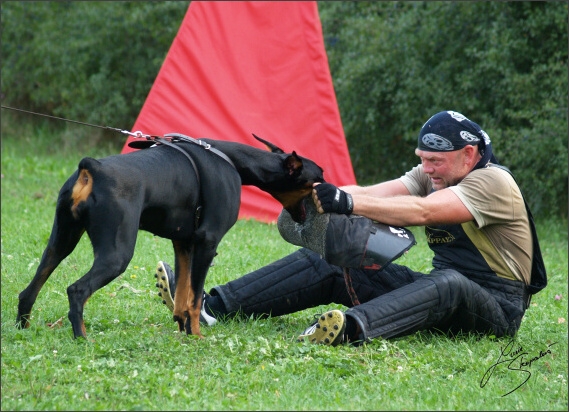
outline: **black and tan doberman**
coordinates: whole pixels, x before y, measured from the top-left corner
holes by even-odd
[[[241,185],[253,185],[270,194],[300,223],[304,218],[302,198],[310,194],[313,182],[323,182],[323,171],[316,163],[293,152],[288,154],[265,140],[255,137],[269,147],[271,152],[240,143],[209,139],[196,140],[182,135],[172,134],[137,146],[153,146],[132,153],[110,156],[102,159],[84,158],[80,161],[78,168],[65,183],[59,192],[52,231],[34,278],[19,295],[17,326],[28,327],[32,308],[41,289],[54,270],[75,248],[84,232],[88,233],[94,252],[94,263],[85,275],[67,288],[70,309],[68,315],[75,337],[87,337],[83,317],[85,303],[91,295],[123,273],[133,256],[138,230],[144,230],[172,241],[175,255],[176,292],[174,306],[174,319],[180,331],[200,336],[199,314],[206,275],[222,238],[237,220],[240,203]]]

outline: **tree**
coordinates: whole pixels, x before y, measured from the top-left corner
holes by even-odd
[[[3,100],[10,104],[81,121],[124,128],[129,128],[133,123],[151,87],[188,7],[189,2],[2,2],[2,88]]]

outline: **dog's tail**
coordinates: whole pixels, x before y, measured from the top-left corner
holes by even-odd
[[[97,160],[89,157],[85,157],[79,163],[77,173],[77,179],[72,190],[72,202],[71,211],[75,219],[78,219],[80,214],[81,209],[91,194],[93,189],[93,178],[94,172],[99,168],[101,163]]]

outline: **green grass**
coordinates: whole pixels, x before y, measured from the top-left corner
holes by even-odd
[[[42,290],[34,307],[31,328],[22,331],[14,328],[18,293],[30,282],[50,233],[58,189],[83,156],[99,156],[112,153],[112,149],[85,144],[87,138],[68,133],[64,144],[50,127],[19,128],[20,133],[3,127],[2,138],[1,261],[1,377],[2,410],[432,410],[567,410],[567,221],[561,218],[537,222],[550,285],[535,297],[514,343],[534,357],[551,345],[549,353],[532,363],[528,382],[510,395],[501,397],[524,380],[525,373],[498,369],[484,388],[479,387],[484,373],[495,363],[508,340],[466,335],[453,338],[422,333],[390,341],[379,339],[361,347],[340,346],[335,348],[296,343],[295,339],[317,313],[335,305],[320,307],[277,318],[234,320],[203,329],[204,340],[178,333],[169,312],[159,301],[154,284],[153,270],[159,259],[174,261],[170,242],[140,231],[135,254],[125,273],[91,297],[84,310],[88,339],[73,340],[67,316],[68,306],[66,288],[88,270],[93,260],[88,238],[83,239],[74,253],[61,264]],[[206,281],[206,288],[228,281],[290,253],[297,248],[281,240],[276,226],[241,220],[226,234]],[[399,261],[418,270],[429,270],[431,255],[420,229],[413,228],[419,244]],[[47,326],[62,318],[61,325]]]

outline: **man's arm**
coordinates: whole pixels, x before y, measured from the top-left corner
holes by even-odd
[[[426,197],[408,196],[403,195],[389,198],[374,197],[363,194],[353,193],[353,213],[387,224],[398,226],[420,226],[440,224],[457,224],[467,222],[475,219],[455,193],[447,188],[434,192]],[[318,205],[319,211],[321,211],[320,205]]]
[[[393,180],[366,187],[356,186],[345,186],[341,189],[350,194],[353,201],[353,208],[352,213],[370,218],[386,224],[397,226],[421,226],[437,224],[457,224],[474,220],[473,216],[454,192],[447,188],[436,191],[425,197],[411,196],[407,188],[399,179]],[[324,213],[315,189],[312,195],[319,212]]]
[[[398,179],[391,180],[370,186],[362,186],[352,185],[339,187],[344,191],[352,195],[365,195],[373,197],[388,197],[409,195],[410,193],[404,184]]]

